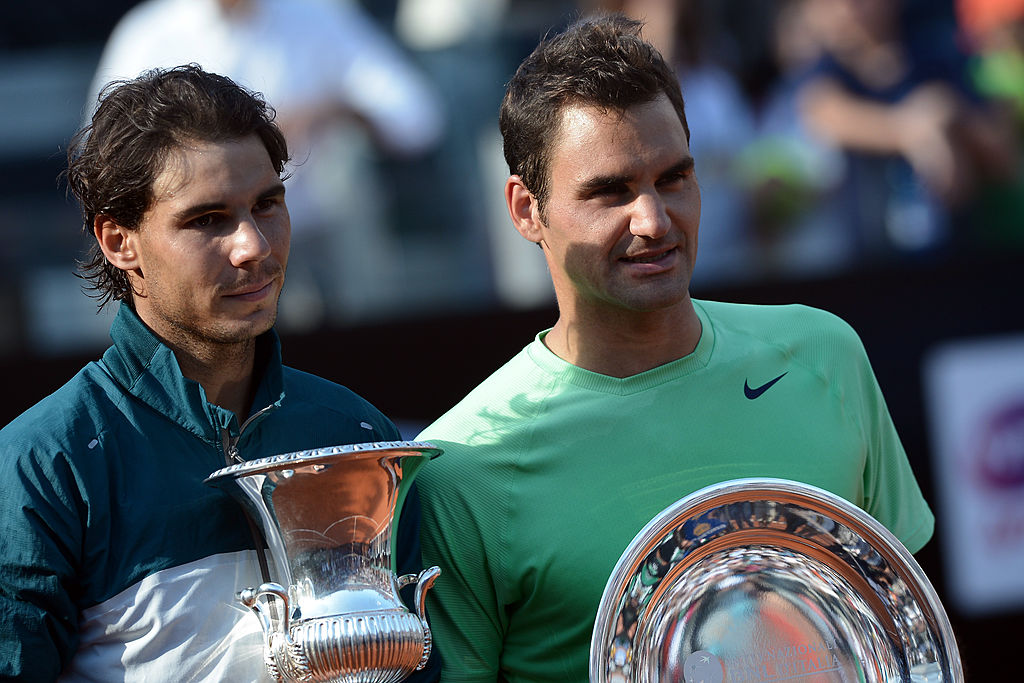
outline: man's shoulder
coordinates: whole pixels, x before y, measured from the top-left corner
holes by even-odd
[[[754,338],[759,338],[774,344],[790,344],[823,343],[827,344],[859,342],[859,338],[853,327],[839,316],[826,310],[802,304],[744,304],[701,300],[694,303],[703,309],[717,331],[732,332]]]
[[[52,442],[61,440],[78,424],[85,422],[98,422],[109,404],[116,400],[111,394],[114,383],[96,362],[87,365],[58,389],[31,406],[0,430],[0,446],[5,450],[16,443],[23,444],[35,442]]]
[[[546,372],[531,359],[529,345],[476,386],[462,399],[421,432],[418,438],[438,443],[448,454],[443,466],[448,466],[472,452],[474,457],[494,456],[499,453],[513,451],[544,405],[543,397],[551,392],[551,383],[558,379]]]
[[[309,400],[317,400],[325,398],[334,400],[345,399],[361,402],[366,402],[357,392],[344,385],[319,375],[284,365],[283,374],[287,393],[298,392]]]
[[[534,342],[509,359],[473,388],[440,419],[437,423],[449,423],[460,417],[465,417],[482,412],[485,417],[488,410],[481,410],[487,406],[496,407],[504,404],[527,392],[548,374],[533,360],[534,345],[541,343]]]
[[[112,394],[112,381],[94,364],[90,364],[61,387],[32,406],[0,430],[0,491],[6,505],[20,505],[36,499],[30,488],[17,483],[28,479],[39,483],[39,492],[72,485],[72,479],[97,473],[98,460],[94,456],[94,449],[99,443],[100,435],[109,429],[121,414],[117,396]]]
[[[283,374],[285,387],[286,405],[298,410],[307,412],[310,419],[317,419],[319,414],[326,412],[342,415],[361,420],[368,420],[376,425],[379,421],[387,422],[386,432],[390,433],[391,426],[379,409],[363,396],[346,386],[317,375],[284,365]]]
[[[761,325],[782,322],[804,322],[822,324],[833,324],[846,325],[839,316],[826,310],[799,303],[779,304],[755,304],[727,302],[695,299],[694,303],[705,310],[711,318],[732,321],[742,321],[750,325]]]

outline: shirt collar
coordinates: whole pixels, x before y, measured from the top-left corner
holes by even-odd
[[[128,393],[202,438],[219,443],[221,428],[237,431],[238,425],[233,413],[208,402],[201,384],[184,376],[172,351],[150,330],[127,304],[122,303],[109,331],[114,344],[103,354],[102,363],[111,375]],[[270,405],[279,405],[285,397],[280,339],[273,329],[257,338],[256,364],[262,375],[254,399],[252,411],[257,411]]]

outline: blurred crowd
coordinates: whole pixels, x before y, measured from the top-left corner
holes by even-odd
[[[1024,3],[1011,0],[963,0],[954,4],[876,0],[783,0],[754,7],[743,3],[746,17],[732,16],[717,3],[694,1],[627,0],[593,3],[646,18],[659,30],[651,35],[679,67],[704,199],[701,244],[703,264],[718,263],[719,271],[703,273],[707,278],[823,273],[866,264],[948,256],[972,249],[1024,243],[1017,188],[1021,177],[1019,135],[1021,120],[1012,101],[1024,86],[1021,77],[985,78],[1020,54]],[[720,40],[724,34],[743,42],[749,35],[729,30],[729,20],[751,23],[763,44],[752,49]]]
[[[287,195],[295,234],[280,324],[293,330],[491,306],[530,307],[553,301],[541,253],[510,229],[501,192],[506,170],[495,119],[506,79],[540,36],[585,12],[621,11],[646,21],[646,34],[676,66],[685,99],[703,202],[697,287],[825,275],[846,269],[959,256],[967,252],[1024,247],[1024,171],[1020,138],[1024,127],[1024,0],[363,0],[147,0],[123,3],[110,26],[74,34],[96,48],[81,86],[82,102],[66,103],[76,123],[40,152],[51,158],[89,114],[104,84],[150,68],[194,61],[263,93],[276,109],[294,154]],[[0,226],[9,245],[26,214],[56,223],[38,227],[64,245],[75,225],[66,212],[24,208],[25,196],[9,189],[0,196]],[[35,79],[47,77],[29,61],[46,53],[46,35],[31,40],[10,25],[0,33],[0,57]],[[15,142],[28,134],[12,128],[13,108],[4,115],[0,163],[7,175],[26,154]],[[37,287],[13,283],[34,294],[16,307],[26,316],[45,309]],[[24,281],[39,279],[19,256]],[[51,184],[41,190],[58,202],[63,194]],[[31,126],[41,119],[22,116],[20,125]],[[52,79],[69,73],[51,66]]]

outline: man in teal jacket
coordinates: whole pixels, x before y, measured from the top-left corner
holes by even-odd
[[[237,502],[203,482],[211,472],[235,462],[324,446],[400,439],[397,428],[369,403],[342,386],[282,365],[280,342],[273,328],[288,255],[290,228],[282,176],[288,157],[286,143],[263,99],[225,79],[192,66],[150,73],[106,91],[92,121],[72,143],[67,176],[96,242],[83,271],[101,304],[121,302],[111,330],[112,346],[64,386],[0,430],[0,680],[46,681],[265,680],[260,621],[233,598],[239,589],[261,583],[256,542]],[[400,573],[419,568],[418,503],[414,490],[407,498],[395,549]],[[437,662],[433,660],[419,680],[437,680]]]

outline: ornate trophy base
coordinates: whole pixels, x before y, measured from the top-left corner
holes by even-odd
[[[340,615],[297,621],[292,624],[287,638],[277,636],[266,654],[266,666],[274,681],[300,681],[312,683],[398,683],[418,668],[408,663],[425,664],[431,650],[431,634],[418,617],[407,612],[383,611],[375,613]]]

